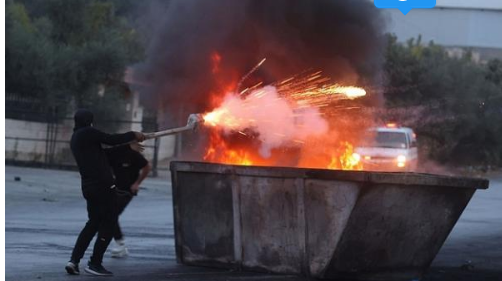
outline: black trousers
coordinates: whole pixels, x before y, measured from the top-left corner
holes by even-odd
[[[79,263],[93,238],[97,234],[97,238],[95,242],[92,255],[90,259],[91,264],[100,265],[102,262],[104,254],[112,238],[114,230],[116,226],[118,216],[117,209],[117,204],[115,188],[112,189],[108,187],[104,188],[100,187],[98,188],[88,188],[83,193],[87,203],[88,220],[78,237],[70,259],[75,262]]]
[[[132,200],[133,196],[130,192],[121,190],[117,190],[117,212],[118,216],[122,213],[130,202]],[[117,217],[117,223],[116,223],[114,232],[113,237],[115,240],[119,240],[123,239],[123,234],[121,230],[120,225]]]

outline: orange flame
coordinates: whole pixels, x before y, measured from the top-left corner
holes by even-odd
[[[231,149],[230,147],[221,136],[221,134],[215,130],[211,132],[210,139],[210,143],[206,151],[204,158],[205,161],[219,163],[237,165],[242,165],[249,166],[254,164],[250,157],[250,153],[244,149]]]
[[[261,166],[276,166],[278,161],[277,156],[273,155],[269,158],[262,158],[252,146],[236,147],[227,142],[220,132],[216,130],[212,130],[210,134],[210,140],[204,156],[204,160],[209,162],[235,165],[252,166],[250,165]],[[319,168],[335,170],[363,170],[363,164],[354,155],[353,145],[347,141],[341,141],[339,146],[325,151],[319,155],[314,156],[304,161],[298,161],[301,155],[289,155],[288,159],[297,159],[295,167],[304,168]],[[285,153],[294,154],[295,151],[291,152],[279,151],[280,155]]]
[[[362,170],[363,166],[359,159],[354,155],[353,145],[346,141],[345,142],[341,142],[339,147],[336,152],[332,154],[330,162],[326,169],[356,170]]]
[[[330,137],[328,132],[315,140],[300,135],[301,140],[289,134],[290,141],[287,147],[274,148],[266,158],[260,154],[257,143],[259,140],[245,130],[248,124],[252,127],[258,123],[271,125],[285,120],[278,118],[270,118],[277,109],[274,105],[281,102],[290,104],[293,108],[291,116],[286,117],[295,120],[296,129],[309,126],[301,123],[309,107],[318,110],[342,99],[355,99],[366,95],[366,91],[362,88],[351,86],[343,86],[329,81],[330,79],[322,76],[320,71],[309,74],[303,74],[285,79],[273,85],[279,95],[271,97],[266,90],[266,86],[260,82],[251,87],[244,89],[238,93],[234,93],[237,84],[235,79],[228,76],[221,76],[220,65],[222,58],[217,52],[212,52],[211,57],[212,67],[211,71],[219,85],[219,91],[211,93],[211,101],[215,109],[203,115],[205,123],[210,130],[209,141],[203,160],[210,162],[237,165],[277,166],[277,165],[313,168],[352,170],[363,170],[362,163],[355,157],[352,143],[345,141],[340,142]],[[238,109],[225,103],[224,99],[229,95],[233,95],[239,98]],[[247,111],[260,113],[259,117],[239,114]],[[275,131],[273,138],[286,138],[285,134]],[[322,111],[317,111],[318,116],[323,115]],[[261,101],[268,98],[268,102]]]

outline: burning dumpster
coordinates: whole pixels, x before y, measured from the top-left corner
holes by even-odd
[[[189,265],[210,266],[244,270],[303,275],[318,278],[368,280],[407,280],[420,277],[429,266],[476,190],[488,188],[488,180],[405,173],[384,173],[273,167],[239,166],[193,162],[173,162],[171,166],[175,225],[176,251],[178,262]]]

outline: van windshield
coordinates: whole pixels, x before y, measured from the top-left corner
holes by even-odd
[[[368,147],[392,148],[398,148],[402,149],[407,148],[407,141],[406,134],[401,132],[375,132],[373,131],[365,137],[365,140],[363,146]]]
[[[375,139],[375,143],[374,143],[376,147],[389,148],[407,148],[407,144],[406,135],[405,133],[393,132],[377,132]]]

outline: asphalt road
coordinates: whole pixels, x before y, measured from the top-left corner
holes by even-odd
[[[95,278],[84,274],[80,276],[69,276],[63,271],[77,236],[86,221],[85,203],[80,192],[78,173],[74,172],[14,167],[8,166],[6,170],[6,215],[5,219],[6,245],[6,280],[95,280]],[[110,279],[123,280],[271,280],[308,280],[300,277],[236,272],[218,269],[191,267],[179,265],[175,262],[170,181],[164,178],[148,179],[144,183],[139,196],[134,199],[121,218],[123,228],[130,254],[126,259],[113,259],[107,253],[103,264],[116,275]],[[424,280],[428,281],[443,280],[502,280],[502,174],[487,176],[491,179],[490,190],[477,192],[444,245]],[[83,263],[89,258],[89,250],[84,258]]]

